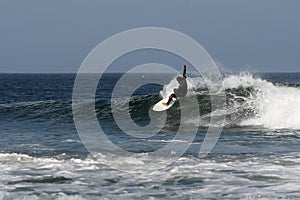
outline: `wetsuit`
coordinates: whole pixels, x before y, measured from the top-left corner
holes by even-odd
[[[170,95],[168,100],[167,105],[169,105],[169,104],[172,100],[172,98],[182,97],[186,96],[188,91],[187,87],[186,74],[186,67],[184,67],[183,76],[184,77],[180,77],[180,76],[176,78],[176,79],[179,84],[178,88],[173,89],[174,93]]]

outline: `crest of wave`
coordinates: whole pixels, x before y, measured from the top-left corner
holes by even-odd
[[[241,122],[240,125],[245,126],[261,126],[266,128],[275,129],[300,129],[300,88],[291,87],[280,85],[276,85],[260,78],[253,77],[253,75],[246,73],[242,73],[238,75],[233,75],[225,78],[223,82],[223,87],[226,89],[243,87],[242,88],[252,87],[256,95],[247,97],[245,105],[250,106],[255,110],[255,116],[249,119],[247,119]]]

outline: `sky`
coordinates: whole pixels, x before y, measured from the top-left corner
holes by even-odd
[[[162,27],[179,31],[191,37],[201,44],[215,61],[226,71],[233,72],[247,71],[264,72],[300,72],[300,0],[294,0],[163,0],[153,0],[149,1],[135,0],[53,0],[49,1],[33,0],[20,1],[16,0],[0,0],[0,73],[76,73],[84,59],[93,48],[101,42],[114,34],[134,28],[143,27]],[[144,62],[151,62],[151,58],[143,59],[147,52],[138,56],[132,56],[124,61],[128,66],[137,61]],[[153,62],[173,59],[173,57],[159,55],[156,51]],[[111,71],[125,70],[122,68],[114,67]],[[171,63],[179,66],[178,60],[174,59]],[[122,65],[121,61],[117,63]]]

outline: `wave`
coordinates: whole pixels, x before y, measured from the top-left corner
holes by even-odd
[[[227,108],[225,128],[240,127],[251,127],[273,129],[287,129],[300,130],[300,88],[298,84],[273,84],[273,83],[248,73],[242,73],[234,75],[227,75],[223,80],[222,86],[226,94],[226,98]],[[69,98],[59,100],[35,101],[0,104],[0,116],[1,120],[22,121],[39,121],[51,120],[55,122],[68,123],[73,123],[72,106],[72,102]],[[116,108],[116,112],[127,112],[129,107],[129,111],[132,118],[137,124],[143,126],[148,124],[150,120],[149,111],[153,105],[161,99],[167,97],[178,84],[175,76],[170,82],[163,87],[159,94],[139,95],[132,96],[128,99],[120,98],[97,98],[95,104],[95,111],[100,121],[113,118],[111,110],[112,105]],[[198,100],[201,115],[199,118],[186,120],[185,123],[195,124],[196,122],[200,121],[201,126],[206,127],[209,125],[211,115],[221,115],[217,110],[212,110],[209,93],[207,85],[212,83],[207,83],[200,77],[190,77],[187,79],[189,89],[187,97],[184,98],[189,102],[189,98],[196,96]],[[180,116],[180,106],[177,102],[172,108],[168,110],[168,126],[171,127],[179,124],[178,114]]]
[[[240,73],[242,74],[230,75],[224,77],[222,84],[223,89],[226,95],[227,108],[225,128],[228,127],[250,127],[272,129],[287,129],[300,130],[300,88],[299,84],[286,84],[288,83],[275,84],[249,73]],[[204,80],[198,77],[188,78],[189,91],[187,99],[190,96],[197,95],[199,103],[200,111],[204,115],[200,117],[200,121],[205,116],[217,115],[218,111],[214,111],[210,110],[208,92],[206,84],[213,84],[211,83],[205,83]],[[170,92],[170,88],[174,86],[174,79],[159,93],[164,97]],[[194,121],[199,119],[193,119]]]
[[[71,100],[47,100],[45,101],[36,101],[20,102],[14,103],[0,104],[0,115],[3,121],[8,121],[10,120],[38,122],[47,120],[51,120],[59,122],[71,122],[72,117],[71,106]]]
[[[230,76],[225,79],[223,83],[224,88],[235,97],[228,99],[235,99],[229,103],[230,109],[236,110],[235,109],[240,107],[245,110],[251,110],[253,115],[247,118],[243,119],[240,123],[241,126],[260,126],[271,129],[300,129],[300,89],[298,84],[277,84],[275,85],[272,83],[257,77],[256,78],[248,74],[242,74],[238,76]],[[231,91],[237,89],[245,93],[238,96]],[[237,100],[242,99],[242,104]]]

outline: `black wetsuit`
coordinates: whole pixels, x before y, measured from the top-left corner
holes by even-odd
[[[182,97],[186,96],[188,91],[187,87],[186,74],[186,68],[184,68],[183,75],[183,77],[178,77],[176,78],[178,83],[179,83],[179,84],[178,88],[173,89],[174,93],[169,96],[169,99],[167,103],[168,106],[172,99],[173,98]]]

